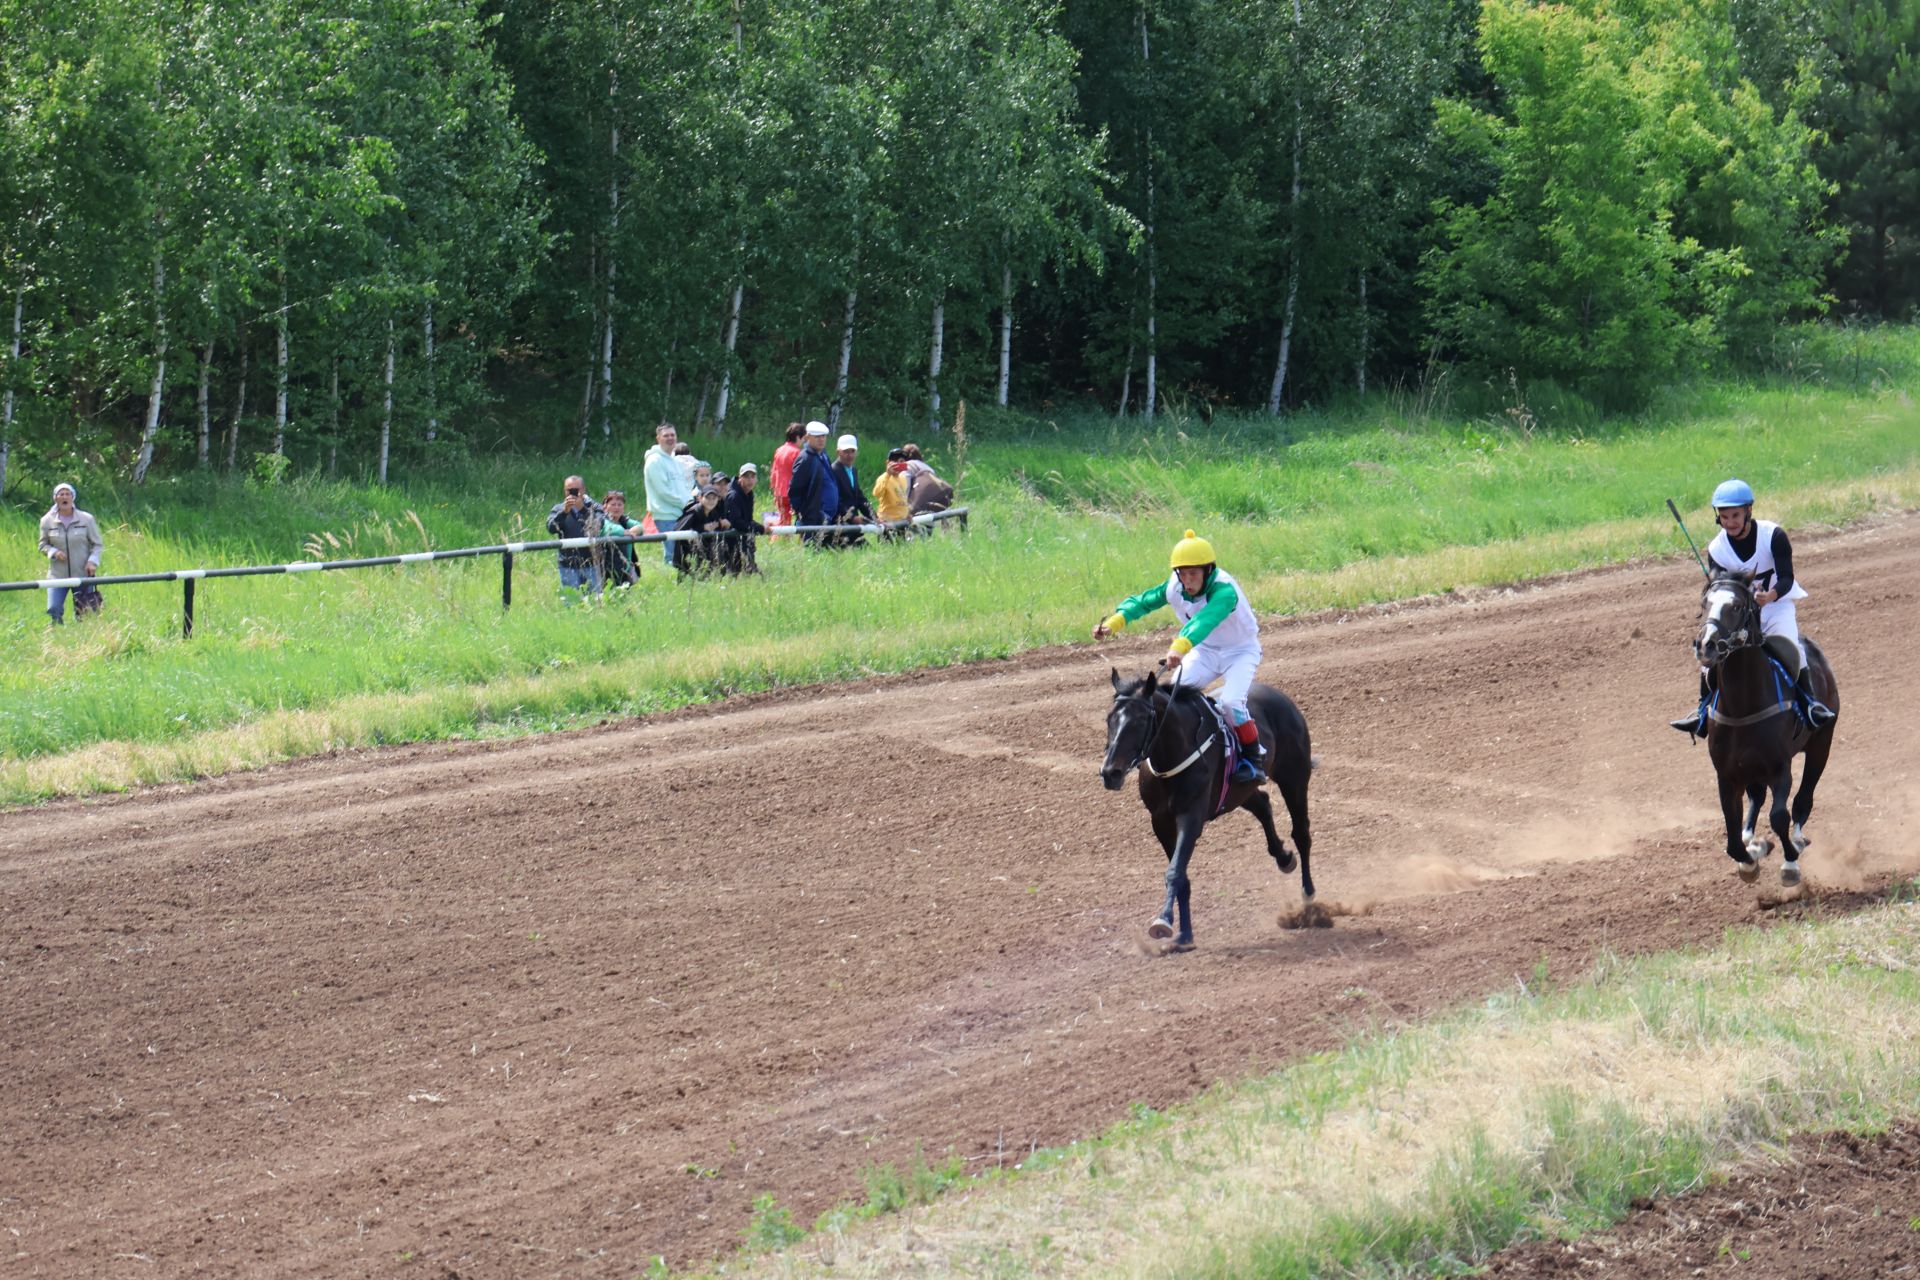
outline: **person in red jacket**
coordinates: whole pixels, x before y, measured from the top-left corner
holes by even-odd
[[[788,424],[785,435],[785,443],[776,450],[772,464],[772,481],[775,504],[781,524],[793,524],[793,512],[790,501],[790,491],[793,471],[803,446],[804,427],[798,422]]]

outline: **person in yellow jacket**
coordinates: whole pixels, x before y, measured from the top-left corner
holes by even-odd
[[[878,520],[884,524],[907,520],[910,515],[908,503],[907,460],[903,449],[896,448],[889,451],[885,468],[875,482],[872,493]]]
[[[1233,775],[1234,782],[1258,782],[1264,780],[1264,750],[1246,703],[1262,655],[1256,615],[1235,580],[1217,566],[1214,548],[1190,529],[1171,551],[1169,579],[1122,601],[1113,613],[1094,627],[1093,637],[1100,640],[1166,605],[1183,624],[1161,664],[1175,673],[1176,682],[1202,688],[1219,678],[1222,683],[1216,699],[1232,723],[1243,753]]]

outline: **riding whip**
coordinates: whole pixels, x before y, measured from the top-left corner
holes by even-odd
[[[1673,500],[1669,497],[1665,503],[1680,527],[1686,540],[1705,576],[1711,579],[1711,574]]]

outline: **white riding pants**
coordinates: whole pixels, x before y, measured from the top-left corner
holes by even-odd
[[[1805,666],[1806,656],[1804,644],[1801,640],[1797,623],[1796,601],[1782,599],[1762,606],[1760,616],[1763,637],[1784,636],[1792,640],[1800,653],[1801,665]]]
[[[1177,683],[1203,689],[1217,679],[1223,681],[1215,698],[1229,713],[1235,724],[1243,723],[1250,717],[1246,702],[1262,656],[1261,647],[1256,643],[1226,650],[1215,650],[1203,644],[1186,654],[1176,672]]]

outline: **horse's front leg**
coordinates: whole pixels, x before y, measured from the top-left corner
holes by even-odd
[[[1771,784],[1771,803],[1769,811],[1769,823],[1784,853],[1780,877],[1782,885],[1792,886],[1800,883],[1802,876],[1799,861],[1800,851],[1799,842],[1794,839],[1789,804],[1792,788],[1791,757],[1780,766]]]
[[[1204,819],[1190,814],[1179,819],[1175,851],[1166,874],[1169,896],[1178,900],[1179,928],[1174,940],[1176,946],[1184,947],[1193,945],[1194,936],[1190,906],[1190,883],[1188,867],[1205,823]]]
[[[1756,848],[1756,835],[1758,831],[1760,815],[1768,793],[1766,784],[1750,784],[1746,790],[1747,801],[1746,814],[1742,830],[1742,840],[1750,855],[1757,860],[1765,856],[1765,848]]]
[[[1742,880],[1751,883],[1757,879],[1759,868],[1746,847],[1742,818],[1743,789],[1740,784],[1722,776],[1719,780],[1719,791],[1727,837],[1727,854],[1738,865],[1738,874]]]
[[[1169,864],[1166,893],[1162,906],[1147,930],[1150,938],[1165,939],[1173,935],[1173,915],[1176,905],[1176,897],[1172,884],[1171,872],[1178,841],[1178,826],[1171,813],[1153,813],[1152,824],[1156,837],[1160,842]]]

